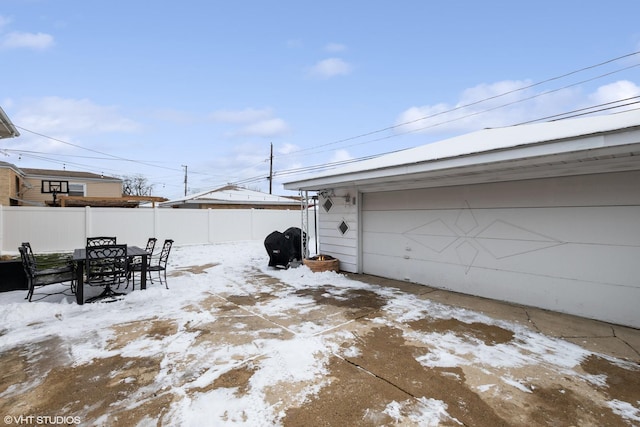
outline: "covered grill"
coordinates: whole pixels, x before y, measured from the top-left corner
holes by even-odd
[[[300,228],[294,227],[290,227],[284,232],[274,231],[267,236],[264,242],[265,248],[269,256],[269,266],[279,268],[288,268],[293,261],[301,262],[303,257],[302,254],[302,244],[303,234],[306,243],[306,235]]]

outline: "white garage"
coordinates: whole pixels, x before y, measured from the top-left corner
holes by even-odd
[[[485,130],[384,156],[324,175],[286,184],[285,188],[320,192],[319,238],[320,252],[340,258],[342,270],[376,275],[460,292],[549,309],[640,328],[640,124],[640,110],[619,114],[523,126]]]

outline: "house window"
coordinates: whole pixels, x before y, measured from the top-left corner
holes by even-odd
[[[78,196],[82,197],[86,196],[86,184],[82,183],[69,183],[68,188],[68,195],[71,196]]]

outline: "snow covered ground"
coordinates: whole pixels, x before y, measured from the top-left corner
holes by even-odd
[[[493,319],[476,312],[437,303],[394,288],[371,285],[334,273],[313,273],[305,267],[277,271],[267,267],[268,259],[261,242],[237,242],[211,245],[175,246],[169,260],[169,290],[154,283],[144,291],[135,290],[116,302],[77,305],[73,296],[56,295],[31,303],[24,301],[26,290],[0,294],[0,353],[7,355],[15,349],[26,373],[17,383],[5,375],[0,388],[0,400],[14,403],[0,406],[4,416],[30,415],[32,410],[49,410],[49,414],[78,416],[86,424],[111,424],[127,415],[138,425],[155,425],[159,418],[163,425],[276,425],[285,422],[287,409],[307,403],[334,380],[328,369],[330,358],[365,360],[357,339],[375,327],[401,328],[405,341],[425,350],[415,358],[426,369],[463,369],[474,392],[496,402],[508,394],[514,405],[536,391],[536,384],[547,384],[549,379],[523,374],[528,366],[553,377],[563,386],[570,386],[561,377],[571,377],[583,388],[606,387],[606,376],[587,373],[579,367],[592,353],[577,345],[537,333],[523,325]],[[127,395],[108,399],[104,407],[73,401],[41,407],[34,396],[46,386],[48,373],[52,368],[72,370],[117,357],[129,360],[143,357],[159,361],[151,379],[132,375],[121,377],[112,372]],[[390,423],[403,422],[409,425],[433,425],[456,418],[447,402],[424,395],[404,401],[390,400],[380,411]],[[455,319],[460,325],[484,324],[509,333],[509,339],[493,342],[450,331],[409,328],[403,326],[427,318],[434,321]],[[367,292],[384,302],[375,316],[369,316],[365,327],[352,307],[340,310],[339,301],[346,301],[354,292]],[[640,423],[640,401],[607,400],[606,394],[595,392],[615,414],[631,425]],[[52,343],[64,350],[53,353],[57,359],[44,368],[42,358],[53,357],[38,351],[28,354],[36,343]],[[232,372],[246,372],[248,377],[243,387],[219,385]],[[636,373],[637,365],[601,356],[612,363]],[[152,402],[164,397],[162,409],[153,409]],[[317,302],[324,298],[335,303],[330,307]]]

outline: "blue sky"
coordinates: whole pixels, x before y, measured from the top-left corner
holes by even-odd
[[[4,161],[25,167],[90,171],[115,176],[144,175],[152,185],[154,195],[175,198],[184,196],[184,172],[187,165],[189,194],[236,182],[267,192],[270,143],[274,144],[274,194],[286,194],[281,184],[299,177],[289,170],[361,158],[420,145],[487,127],[506,126],[640,96],[640,40],[640,2],[634,0],[599,2],[539,0],[535,2],[489,1],[430,2],[425,0],[387,1],[162,1],[0,0],[0,104],[22,134],[19,138],[0,141]]]

